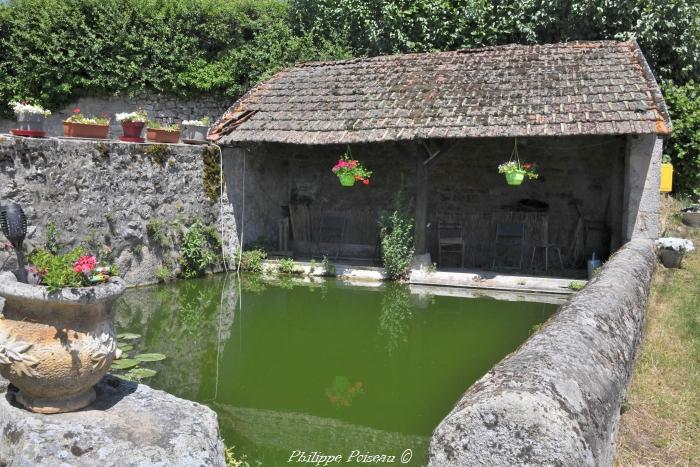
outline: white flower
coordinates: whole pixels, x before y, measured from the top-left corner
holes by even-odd
[[[656,240],[656,247],[663,249],[671,249],[678,252],[690,252],[695,249],[692,241],[688,239],[679,238],[673,237],[663,237]]]
[[[145,122],[148,118],[146,112],[142,110],[137,110],[139,111],[132,112],[118,113],[115,115],[115,119],[120,122],[125,121],[130,122],[128,121],[135,122]]]
[[[33,114],[37,114],[45,116],[51,115],[50,111],[38,105],[34,105],[22,103],[15,101],[9,103],[12,107],[15,114],[26,113]]]
[[[208,126],[209,124],[209,118],[205,117],[199,120],[186,120],[182,122],[182,125],[189,125],[204,126]]]

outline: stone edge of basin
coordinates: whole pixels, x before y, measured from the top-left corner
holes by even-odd
[[[545,325],[516,351],[498,364],[468,390],[433,432],[429,452],[429,466],[500,465],[612,465],[621,406],[631,377],[637,350],[641,341],[647,302],[656,265],[656,256],[652,240],[635,239],[624,246],[607,262],[597,277],[559,309]]]
[[[0,376],[0,428],[9,442],[0,442],[0,465],[71,465],[75,466],[176,465],[225,467],[226,461],[216,413],[205,405],[182,399],[143,384],[130,382],[108,374],[96,386],[97,400],[81,411],[48,415],[32,413],[16,406],[14,399],[17,390]]]

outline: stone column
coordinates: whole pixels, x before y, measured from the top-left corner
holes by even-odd
[[[623,226],[622,230],[625,241],[638,238],[656,239],[659,235],[660,166],[663,147],[663,139],[654,134],[647,134],[643,135],[629,135],[627,139],[624,174]]]

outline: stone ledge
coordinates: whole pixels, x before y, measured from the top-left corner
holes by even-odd
[[[637,239],[628,243],[609,260],[595,279],[567,303],[534,335],[515,352],[491,370],[468,390],[434,432],[431,440],[429,466],[498,465],[612,465],[620,408],[630,381],[637,349],[641,341],[647,301],[656,264],[656,256],[652,240]]]
[[[97,399],[92,405],[78,412],[50,415],[35,414],[18,407],[14,402],[15,389],[0,377],[0,465],[17,466],[49,465],[58,466],[225,466],[223,443],[219,436],[217,415],[206,406],[177,398],[162,391],[107,375],[96,387]]]

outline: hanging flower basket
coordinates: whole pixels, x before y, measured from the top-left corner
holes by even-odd
[[[338,175],[339,180],[341,185],[345,187],[351,187],[355,185],[356,179],[355,181],[355,176],[351,174],[345,174],[343,175]]]
[[[353,159],[349,147],[332,169],[332,172],[338,176],[341,186],[346,187],[353,187],[357,181],[361,181],[365,185],[369,185],[372,172],[368,170],[357,160]]]
[[[504,174],[508,185],[517,186],[522,184],[526,177],[529,179],[538,179],[537,166],[533,163],[520,163],[516,137],[514,148],[510,158],[508,161],[503,163],[498,166],[498,172]]]
[[[507,183],[514,186],[521,185],[525,178],[526,172],[522,170],[515,170],[517,171],[506,172],[505,175]]]

